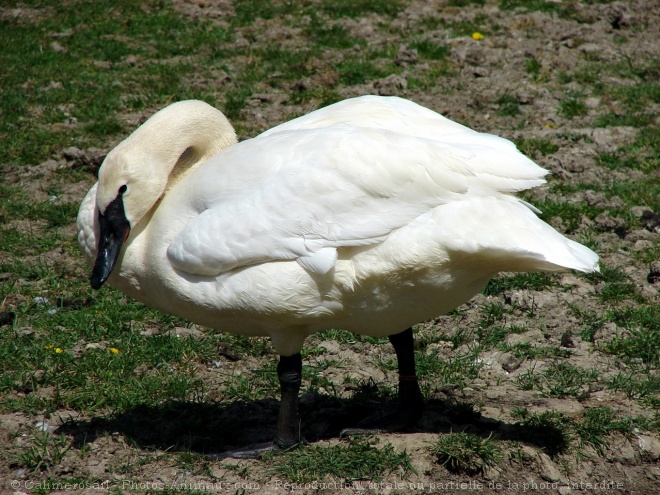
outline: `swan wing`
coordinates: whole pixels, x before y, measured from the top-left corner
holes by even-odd
[[[424,138],[381,129],[332,125],[311,129],[281,129],[235,145],[218,154],[192,174],[164,200],[171,205],[186,204],[195,210],[167,248],[167,255],[174,267],[187,273],[212,276],[239,267],[281,260],[295,260],[312,273],[326,273],[335,265],[338,247],[374,245],[418,217],[440,205],[474,196],[507,194],[541,184],[546,172],[517,151],[512,143],[498,137],[469,131],[469,137],[453,129],[451,140]]]

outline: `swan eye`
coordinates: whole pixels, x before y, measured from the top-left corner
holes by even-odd
[[[180,160],[186,159],[190,158],[193,154],[193,150],[192,146],[187,148],[186,148],[182,154],[181,155],[179,159]]]
[[[125,193],[127,190],[127,185],[124,184],[119,188],[118,193],[121,194]]]

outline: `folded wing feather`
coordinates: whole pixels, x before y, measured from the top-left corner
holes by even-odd
[[[169,260],[178,269],[191,274],[214,276],[233,268],[280,260],[297,260],[308,270],[319,273],[330,271],[336,260],[336,247],[374,245],[421,215],[449,202],[466,200],[473,196],[501,195],[539,185],[547,172],[516,151],[513,143],[498,137],[449,126],[444,139],[432,139],[367,127],[335,125],[313,129],[296,129],[295,120],[252,139],[235,145],[212,158],[213,164],[203,167],[188,178],[189,186],[198,192],[199,214],[190,221],[173,240],[167,251]],[[506,176],[502,175],[502,162],[507,163]]]

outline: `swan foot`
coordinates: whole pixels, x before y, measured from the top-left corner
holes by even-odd
[[[230,450],[215,454],[208,454],[206,457],[213,460],[232,459],[256,459],[260,458],[265,454],[273,452],[280,452],[294,449],[307,444],[306,440],[291,444],[284,444],[277,438],[270,442],[266,442],[254,444],[242,448]]]
[[[259,458],[264,454],[270,452],[281,450],[279,446],[274,441],[255,444],[240,449],[230,450],[215,454],[208,454],[206,457],[213,460],[219,460],[232,458],[235,459],[255,459]]]

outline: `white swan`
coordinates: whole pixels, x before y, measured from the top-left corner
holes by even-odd
[[[535,209],[512,194],[542,184],[547,171],[534,164],[505,139],[473,131],[415,103],[397,98],[366,96],[340,102],[278,126],[250,140],[239,143],[230,124],[220,111],[198,100],[175,103],[158,112],[109,153],[99,172],[99,180],[83,199],[78,216],[79,244],[92,269],[91,284],[97,290],[105,281],[143,303],[203,325],[240,334],[269,336],[280,359],[278,372],[283,392],[276,440],[266,448],[291,446],[300,440],[297,406],[301,365],[300,351],[306,336],[325,329],[341,328],[365,335],[390,337],[399,358],[401,410],[395,425],[415,422],[421,413],[422,398],[415,376],[411,325],[450,311],[480,291],[492,276],[501,271],[598,270],[598,256],[589,249],[560,235],[535,215]]]

